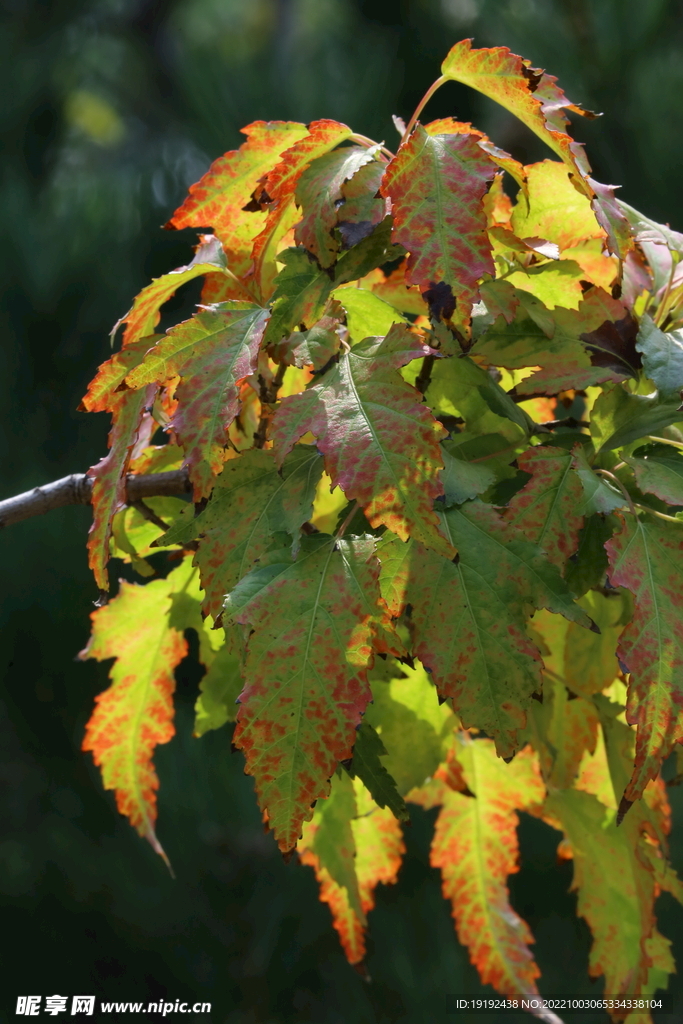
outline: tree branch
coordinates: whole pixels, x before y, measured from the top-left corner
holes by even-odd
[[[92,479],[85,474],[72,474],[68,476],[7,499],[0,501],[0,528],[46,513],[53,509],[70,505],[90,505],[92,495]],[[134,504],[148,497],[190,494],[191,488],[187,469],[181,469],[151,474],[130,474],[127,478],[127,504]]]

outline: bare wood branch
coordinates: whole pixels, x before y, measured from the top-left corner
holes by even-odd
[[[0,502],[0,528],[49,512],[53,509],[70,505],[90,505],[92,492],[92,479],[85,474],[72,474],[68,476],[6,499]],[[152,474],[130,474],[127,479],[127,502],[133,504],[149,497],[190,494],[191,488],[187,469],[181,469]]]

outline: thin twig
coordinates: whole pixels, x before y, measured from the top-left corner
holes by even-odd
[[[424,357],[420,371],[415,381],[415,387],[421,394],[425,394],[431,382],[431,374],[436,356],[428,355]]]
[[[141,500],[131,501],[128,504],[139,512],[144,518],[166,532],[170,528],[169,524],[156,514],[153,509]]]
[[[635,507],[649,513],[654,516],[663,520],[676,523],[678,525],[683,525],[683,520],[677,518],[660,512],[642,504],[634,503]]]
[[[72,474],[68,476],[6,499],[0,502],[0,528],[49,512],[53,509],[74,505],[90,505],[92,498],[92,479],[85,474]],[[181,495],[190,493],[191,485],[186,467],[176,470],[152,474],[130,474],[127,479],[126,500],[129,505],[148,497]]]
[[[654,443],[660,443],[678,448],[683,450],[683,443],[679,442],[669,439],[655,436],[651,435],[647,435],[644,439]]]
[[[337,541],[343,537],[345,532],[358,510],[358,502],[354,501],[352,506],[336,534],[335,539]]]

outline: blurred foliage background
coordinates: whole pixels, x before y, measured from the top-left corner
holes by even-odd
[[[452,43],[472,35],[477,45],[505,44],[557,75],[572,100],[605,112],[602,120],[576,124],[599,180],[623,185],[622,197],[651,216],[683,227],[683,103],[683,5],[680,0],[245,0],[0,0],[0,124],[2,133],[0,370],[3,496],[87,467],[104,454],[107,423],[74,411],[95,368],[108,354],[108,331],[148,279],[188,261],[193,234],[159,229],[212,159],[240,143],[239,127],[255,119],[337,117],[367,135],[396,142],[390,114],[409,116]],[[94,694],[106,686],[106,667],[72,661],[85,642],[95,589],[84,562],[87,509],[66,509],[16,527],[1,537],[3,690],[0,700],[0,874],[6,954],[0,1013],[13,1020],[16,994],[93,993],[106,999],[196,998],[214,1003],[213,1021],[247,1024],[430,1023],[444,1019],[444,993],[483,991],[457,940],[427,853],[432,816],[418,811],[407,837],[409,857],[396,887],[381,890],[371,921],[369,983],[346,965],[309,869],[282,861],[262,827],[239,754],[231,754],[227,729],[195,741],[190,734],[197,675],[190,665],[179,672],[179,735],[156,756],[162,782],[159,833],[176,869],[177,881],[117,814],[79,743]],[[556,834],[527,818],[522,823],[523,868],[512,880],[514,905],[533,927],[544,992],[600,992],[587,976],[588,931],[574,916],[570,863],[555,864]],[[428,113],[469,119],[526,162],[546,156],[539,142],[508,114],[453,83],[438,93]],[[683,924],[672,900],[660,898],[661,928],[683,961]],[[674,788],[673,860],[683,868],[683,794]],[[177,316],[196,298],[190,286],[170,310]],[[683,985],[674,979],[676,1006],[683,1009]]]

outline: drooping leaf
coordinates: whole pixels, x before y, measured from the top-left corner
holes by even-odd
[[[94,574],[97,585],[101,591],[106,591],[109,587],[106,565],[109,559],[109,547],[114,516],[126,504],[126,476],[133,448],[137,440],[146,407],[152,404],[157,388],[154,384],[137,392],[117,394],[109,400],[108,406],[112,412],[112,428],[108,437],[109,452],[101,461],[88,470],[88,475],[93,481],[91,502],[93,509],[93,521],[88,538],[88,563]]]
[[[534,703],[532,713],[537,729],[532,731],[533,745],[538,751],[544,780],[549,790],[571,788],[577,777],[585,752],[592,754],[595,750],[599,725],[599,715],[591,702],[580,697],[570,699],[564,684],[556,679],[545,677],[543,693],[543,704]]]
[[[583,517],[579,511],[583,494],[581,482],[573,467],[572,453],[549,446],[541,446],[528,450],[517,459],[520,470],[531,474],[531,480],[511,498],[505,517],[531,541],[543,550],[549,560],[561,569],[566,561],[578,548],[578,536],[583,523]]]
[[[394,324],[406,323],[406,319],[400,312],[371,291],[365,289],[348,286],[336,290],[334,296],[340,302],[347,314],[347,325],[352,343],[357,343],[368,337],[386,335]]]
[[[646,375],[654,383],[663,399],[681,402],[683,389],[683,329],[665,333],[658,328],[650,317],[645,313],[641,319],[636,348],[643,355],[643,368]]]
[[[632,802],[640,797],[648,781],[656,776],[661,762],[683,738],[683,681],[681,673],[683,665],[683,644],[677,607],[683,581],[683,536],[659,523],[627,515],[621,530],[606,543],[609,560],[609,577],[613,586],[624,586],[633,593],[635,604],[633,619],[621,635],[617,654],[631,673],[626,714],[629,723],[637,726],[636,757],[633,773],[623,799]]]
[[[348,960],[353,964],[361,963],[365,955],[365,916],[374,906],[374,891],[378,883],[390,884],[395,882],[404,849],[399,825],[391,812],[378,808],[360,781],[355,782],[355,800],[345,799],[347,814],[352,808],[357,811],[344,828],[343,820],[337,830],[346,832],[348,847],[354,850],[348,860],[349,876],[353,871],[349,888],[335,880],[330,869],[340,858],[333,844],[320,837],[328,813],[325,805],[331,801],[320,802],[313,821],[304,825],[304,835],[297,846],[302,862],[313,866],[321,889],[320,900],[329,904],[333,917],[333,921]],[[337,777],[332,780],[332,800],[339,802],[337,791],[345,792],[348,781],[344,782]],[[360,913],[352,905],[350,890],[360,898]],[[333,865],[327,865],[325,856],[329,852],[332,856]],[[352,841],[348,844],[348,832]]]
[[[378,571],[373,538],[334,541],[324,536],[304,538],[297,562],[272,564],[255,570],[238,583],[226,600],[225,621],[250,626],[244,671],[245,681],[233,742],[246,753],[247,773],[254,775],[259,800],[283,852],[297,844],[303,822],[311,819],[311,803],[329,794],[329,780],[338,762],[351,757],[355,731],[371,695],[366,677],[376,623],[383,613],[379,606]]]
[[[379,807],[388,807],[398,820],[403,821],[408,820],[408,813],[403,799],[396,788],[396,783],[381,761],[380,755],[387,756],[387,751],[379,735],[368,721],[363,721],[358,728],[349,773],[361,780]]]
[[[188,198],[176,211],[167,226],[179,229],[190,227],[202,228],[211,227],[225,248],[231,270],[239,277],[245,277],[250,269],[251,253],[254,239],[264,226],[265,213],[244,209],[261,178],[274,168],[284,150],[308,135],[308,128],[302,124],[278,121],[270,122],[256,121],[241,130],[248,137],[238,150],[228,152],[214,162],[198,183],[190,187]]]
[[[664,400],[657,391],[647,395],[632,394],[618,384],[603,392],[594,403],[591,413],[590,428],[597,452],[606,451],[624,446],[641,437],[652,434],[657,435],[663,428],[680,419],[681,415],[678,409],[679,401]]]
[[[127,376],[126,383],[133,388],[140,388],[151,382],[163,383],[179,374],[181,379],[175,393],[179,406],[173,418],[173,427],[185,451],[185,463],[188,467],[197,501],[208,494],[224,463],[228,428],[239,412],[238,384],[255,370],[259,348],[269,313],[257,306],[234,301],[215,310],[205,311],[171,329],[147,355],[142,363]]]
[[[350,500],[357,499],[372,526],[385,525],[403,539],[410,535],[419,537],[425,545],[449,553],[449,546],[437,529],[438,521],[432,502],[442,491],[438,475],[442,465],[438,442],[445,431],[431,416],[419,393],[402,380],[397,368],[431,351],[401,324],[392,328],[386,338],[369,338],[352,349],[308,391],[284,399],[275,415],[272,434],[278,465],[302,435],[310,430],[315,436],[334,486],[339,485]]]
[[[398,615],[408,605],[415,654],[430,671],[441,695],[453,698],[453,708],[466,728],[475,727],[494,737],[501,756],[511,756],[518,745],[518,732],[524,727],[532,693],[540,689],[541,669],[540,654],[525,632],[525,604],[552,609],[586,626],[591,620],[574,603],[556,568],[544,559],[538,547],[526,540],[515,528],[503,522],[493,508],[475,500],[457,509],[449,509],[442,517],[443,527],[459,556],[452,562],[411,542],[410,551],[394,553],[398,540],[383,541],[380,551],[383,581],[382,588],[392,615]]]
[[[578,445],[572,449],[572,461],[583,490],[582,496],[578,501],[576,509],[579,514],[610,513],[616,509],[623,508],[627,503],[623,493],[608,480],[594,472],[588,461],[585,450],[582,446]]]
[[[433,308],[437,306],[444,319],[450,320],[458,303],[462,317],[468,318],[472,303],[476,300],[478,279],[485,273],[494,274],[494,269],[481,200],[494,176],[494,166],[477,144],[476,136],[471,134],[449,134],[430,136],[419,124],[386,169],[381,188],[382,194],[391,199],[394,222],[393,237],[409,251],[408,280],[422,288]]]
[[[86,727],[83,749],[92,752],[95,763],[101,769],[105,788],[114,790],[118,809],[161,856],[167,859],[155,833],[157,776],[152,761],[153,749],[160,743],[168,742],[174,734],[173,715],[174,668],[186,654],[187,646],[181,631],[170,625],[171,604],[174,591],[186,583],[190,569],[186,562],[166,578],[140,586],[121,581],[120,592],[109,604],[92,612],[93,636],[79,658],[117,659],[110,672],[111,686],[96,697],[96,707]]]
[[[591,976],[605,975],[605,991],[615,995],[637,995],[648,978],[648,958],[644,946],[653,929],[653,879],[637,855],[631,844],[632,837],[623,829],[617,828],[615,821],[605,825],[605,808],[594,795],[567,788],[549,796],[545,809],[561,823],[570,844],[574,863],[573,887],[578,893],[578,913],[586,919],[594,937],[588,966]]]
[[[112,330],[112,337],[122,323],[126,325],[123,336],[123,348],[128,347],[141,339],[153,334],[160,318],[160,307],[171,298],[180,286],[200,276],[208,274],[224,274],[226,269],[225,258],[219,241],[211,236],[205,236],[204,241],[198,248],[195,256],[189,265],[178,268],[154,280],[140,292],[129,312],[118,321]]]
[[[621,593],[617,590],[610,590],[604,594],[597,591],[590,591],[578,601],[599,628],[600,632],[584,630],[572,623],[568,625],[564,651],[564,679],[569,689],[578,694],[589,696],[602,690],[612,682],[619,672],[616,651],[620,635],[631,616],[631,603],[626,593]]]
[[[638,486],[644,492],[654,494],[662,500],[673,505],[683,505],[683,457],[675,447],[662,444],[653,447],[643,453],[642,457],[623,458],[625,462],[633,469]]]
[[[443,807],[437,820],[431,854],[431,864],[441,870],[444,897],[450,900],[459,940],[469,951],[471,962],[477,967],[483,984],[491,984],[499,993],[509,996],[529,995],[537,992],[536,979],[541,974],[528,947],[533,938],[527,925],[510,906],[507,877],[518,870],[517,811],[541,804],[545,794],[535,757],[527,747],[508,766],[497,757],[492,742],[486,739],[471,740],[466,734],[459,734],[456,751],[468,787],[474,797],[443,787]]]
[[[303,218],[295,230],[295,240],[315,255],[321,267],[330,267],[334,262],[340,246],[333,234],[338,215],[338,206],[343,197],[343,184],[374,158],[374,151],[360,146],[352,146],[338,149],[319,157],[308,166],[299,179],[295,194],[295,201],[302,209]]]
[[[274,536],[281,532],[288,533],[294,542],[298,538],[300,526],[310,518],[317,485],[323,469],[322,460],[315,449],[306,445],[297,445],[278,472],[272,452],[253,449],[228,462],[219,476],[209,503],[199,516],[193,518],[192,509],[164,538],[164,543],[181,543],[200,537],[196,558],[205,592],[205,610],[216,619],[220,613],[225,596],[247,574],[272,546]]]
[[[227,642],[216,653],[199,685],[200,692],[195,705],[195,716],[194,735],[200,737],[209,731],[219,728],[226,723],[236,719],[238,707],[237,699],[244,685],[240,672],[239,659]]]
[[[310,163],[328,152],[351,135],[351,128],[333,120],[323,119],[308,124],[308,133],[283,152],[280,160],[264,179],[259,187],[267,212],[265,225],[255,239],[252,251],[254,279],[260,283],[261,294],[265,299],[270,294],[272,282],[275,272],[273,265],[281,240],[299,219],[294,202],[295,193],[300,177]]]

